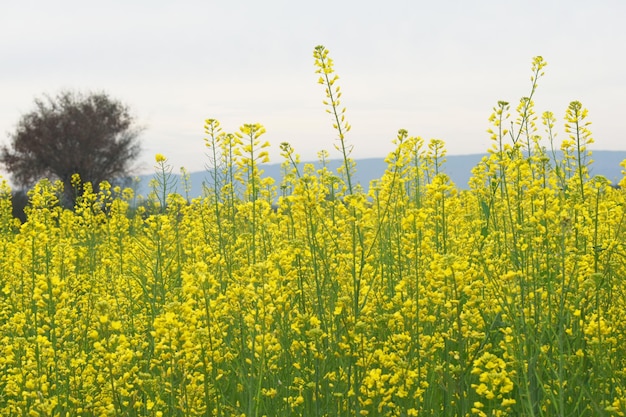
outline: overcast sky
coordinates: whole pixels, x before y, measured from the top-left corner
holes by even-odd
[[[33,98],[67,89],[104,91],[129,105],[144,130],[141,172],[151,171],[155,153],[165,153],[176,169],[183,165],[190,171],[202,170],[207,161],[204,144],[204,119],[217,118],[225,131],[235,131],[244,123],[261,123],[268,129],[265,138],[272,143],[272,162],[280,162],[279,143],[289,141],[304,160],[315,160],[318,150],[327,149],[334,155],[335,131],[322,103],[324,92],[314,72],[312,50],[319,43],[329,48],[340,81],[347,118],[353,127],[347,139],[355,146],[354,158],[385,156],[392,148],[391,141],[401,127],[412,135],[445,140],[449,154],[482,153],[489,147],[488,118],[498,99],[512,102],[512,109],[529,92],[532,57],[541,54],[548,63],[535,100],[538,114],[549,109],[561,119],[570,101],[579,99],[588,110],[597,149],[626,150],[623,123],[626,112],[626,1],[618,0],[579,1],[492,0],[424,1],[418,0],[358,1],[230,0],[214,1],[110,0],[103,2],[61,0],[47,1],[3,1],[0,19],[0,138],[4,144],[21,115],[33,109]]]

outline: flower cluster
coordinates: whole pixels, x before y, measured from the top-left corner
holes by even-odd
[[[262,125],[246,124],[235,134],[222,132],[216,119],[206,120],[209,183],[203,197],[190,201],[177,193],[167,158],[155,155],[157,178],[145,205],[137,207],[134,192],[103,184],[96,189],[73,178],[80,196],[73,211],[59,206],[62,184],[42,180],[32,191],[24,225],[12,219],[9,185],[0,184],[0,415],[145,416],[389,416],[624,415],[626,408],[626,309],[626,193],[601,178],[592,178],[586,145],[592,141],[580,103],[571,104],[566,121],[568,133],[579,140],[566,139],[560,154],[543,147],[532,98],[545,61],[534,59],[532,94],[520,101],[515,122],[508,121],[508,103],[499,102],[491,119],[493,145],[488,156],[474,170],[470,191],[459,191],[445,174],[445,147],[441,140],[426,141],[399,130],[385,173],[364,192],[350,180],[354,167],[343,141],[349,128],[338,107],[338,89],[328,51],[317,47],[315,57],[322,84],[326,83],[330,112],[336,119],[344,165],[341,172],[331,172],[325,151],[317,164],[302,164],[289,144],[282,144],[284,179],[279,185],[263,177],[262,164],[268,156]],[[551,148],[555,121],[548,112],[542,118]]]

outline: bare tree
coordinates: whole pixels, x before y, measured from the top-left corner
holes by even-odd
[[[95,93],[83,94],[64,90],[55,97],[46,96],[42,99],[35,99],[35,109],[21,117],[14,132],[9,134],[10,144],[0,147],[0,161],[11,174],[15,184],[24,187],[30,187],[41,178],[58,179],[62,181],[65,187],[65,194],[71,204],[76,197],[71,185],[71,179],[74,173],[79,174],[83,182],[91,182],[96,190],[99,183],[105,180],[112,181],[126,177],[129,173],[132,163],[140,153],[139,135],[142,129],[136,125],[127,106],[103,93]]]

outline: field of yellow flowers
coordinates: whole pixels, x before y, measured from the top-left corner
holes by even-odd
[[[261,163],[267,159],[267,143],[262,143],[262,125],[244,125],[236,134],[223,133],[216,119],[206,121],[209,184],[203,198],[188,201],[173,191],[171,167],[164,155],[156,155],[157,178],[151,195],[140,206],[131,190],[101,184],[98,191],[74,178],[78,201],[73,211],[59,205],[61,184],[43,180],[31,191],[27,222],[21,224],[12,218],[10,188],[4,182],[0,195],[0,416],[623,416],[626,411],[626,179],[619,187],[591,174],[587,112],[578,101],[570,103],[564,121],[566,137],[555,149],[556,120],[551,112],[535,116],[533,96],[545,63],[540,57],[534,58],[531,94],[521,100],[511,117],[508,103],[499,102],[490,119],[493,144],[488,155],[474,170],[470,190],[459,192],[444,173],[445,147],[440,140],[425,141],[400,130],[383,176],[364,193],[351,179],[355,168],[346,137],[350,127],[340,106],[340,92],[327,49],[316,47],[315,61],[344,164],[340,172],[301,164],[291,146],[283,142],[284,178],[278,185],[263,176]]]

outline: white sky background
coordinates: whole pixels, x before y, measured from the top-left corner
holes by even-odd
[[[498,100],[510,101],[513,110],[522,96],[529,94],[532,57],[541,54],[548,63],[535,98],[537,114],[550,109],[561,120],[570,101],[579,99],[588,110],[597,149],[626,150],[622,124],[626,113],[626,1],[618,0],[581,1],[494,0],[423,1],[419,0],[357,1],[322,0],[302,2],[285,0],[213,1],[111,0],[104,2],[62,0],[52,1],[2,1],[0,17],[0,139],[4,144],[21,115],[33,109],[33,98],[67,89],[105,92],[129,105],[140,124],[146,127],[141,137],[144,149],[138,173],[152,171],[155,152],[166,154],[177,172],[181,165],[192,171],[202,170],[207,161],[203,139],[205,118],[217,118],[225,131],[236,131],[242,124],[260,122],[268,129],[264,138],[272,143],[272,162],[281,162],[278,144],[287,140],[305,160],[315,160],[320,149],[330,150],[333,157],[340,156],[333,148],[336,136],[322,102],[325,93],[317,81],[312,54],[315,45],[325,44],[334,60],[351,129],[347,140],[355,146],[353,158],[382,157],[392,150],[391,141],[402,127],[411,135],[445,140],[449,154],[482,153],[490,146],[487,120]]]

